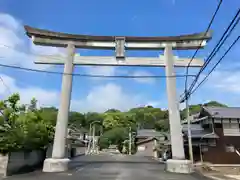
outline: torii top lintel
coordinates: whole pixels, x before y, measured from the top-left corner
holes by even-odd
[[[154,37],[150,37],[122,36],[104,36],[82,35],[78,35],[65,33],[57,32],[46,30],[35,28],[28,26],[24,26],[27,35],[32,38],[34,43],[38,45],[51,46],[62,47],[66,47],[69,42],[73,43],[78,48],[101,49],[115,49],[115,42],[117,37],[123,37],[125,41],[125,48],[129,50],[135,50],[142,49],[149,50],[164,49],[166,43],[172,43],[172,48],[182,50],[191,49],[195,49],[199,47],[202,48],[206,45],[206,42],[212,38],[212,32],[210,31],[206,33],[198,33],[185,35],[175,36]]]

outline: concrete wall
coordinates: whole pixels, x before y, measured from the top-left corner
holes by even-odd
[[[0,178],[2,176],[6,176],[7,171],[8,159],[8,155],[4,155],[0,154]]]
[[[30,172],[42,167],[46,154],[44,150],[33,150],[35,151],[27,152],[12,152],[7,155],[0,155],[0,176],[7,176],[26,172]]]
[[[154,150],[153,152],[154,146],[154,141],[151,141],[140,145],[138,145],[138,148],[136,154],[136,155],[143,156],[148,156],[153,157],[154,155]]]
[[[10,175],[18,173],[30,172],[42,167],[44,161],[46,156],[46,152],[43,150],[33,150],[35,151],[27,152],[15,152],[9,153],[9,157],[7,169],[7,175]]]
[[[72,157],[82,155],[84,155],[87,149],[86,147],[73,147],[73,152]]]
[[[10,175],[24,173],[33,171],[37,169],[41,169],[43,165],[43,163],[46,157],[50,159],[52,152],[52,146],[50,146],[47,151],[43,150],[36,150],[29,152],[22,152],[24,151],[18,152],[14,152],[10,153],[7,155],[1,155],[0,153],[0,177],[8,176]],[[75,156],[84,155],[85,153],[86,147],[74,147],[72,150],[72,154],[70,149],[68,148],[67,147],[66,156],[67,158],[71,158]]]
[[[72,147],[68,146],[68,148],[66,145],[65,156],[67,158],[72,158],[72,157],[81,155],[85,154],[86,148],[88,147]],[[46,157],[47,158],[51,158],[52,156],[52,150],[53,146],[51,145],[50,145],[47,150]]]

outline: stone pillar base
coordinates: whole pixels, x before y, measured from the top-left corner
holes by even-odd
[[[68,164],[70,161],[70,160],[66,158],[64,159],[59,159],[47,158],[49,159],[45,159],[43,167],[43,172],[60,172],[67,171],[68,169]]]
[[[166,169],[168,172],[179,173],[183,173],[188,174],[193,173],[193,168],[192,164],[190,160],[181,160],[169,159],[168,161],[167,159],[166,165]]]

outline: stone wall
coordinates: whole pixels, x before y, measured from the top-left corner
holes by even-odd
[[[1,155],[0,156],[0,165],[1,163],[0,171],[0,175],[3,176],[7,176],[26,172],[30,172],[42,167],[46,154],[44,150],[33,150],[35,151],[27,152],[12,152],[5,156]]]
[[[47,151],[43,150],[36,150],[28,152],[22,152],[24,151],[18,152],[14,152],[10,153],[7,155],[1,155],[0,153],[0,177],[3,177],[15,174],[30,172],[40,168],[41,169],[43,165],[43,163],[46,157],[50,159],[52,151],[52,146],[50,146]],[[86,147],[78,147],[70,148],[72,149],[66,147],[66,158],[71,158],[75,156],[84,155],[85,153]]]

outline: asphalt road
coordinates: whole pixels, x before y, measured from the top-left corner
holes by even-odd
[[[49,173],[35,172],[27,174],[8,177],[8,179],[17,180],[23,179],[26,180],[31,180],[35,179],[40,180],[45,180],[49,179],[54,180],[66,180],[64,179],[73,180],[147,180],[205,180],[205,178],[192,175],[188,175],[169,173],[164,170],[165,165],[158,162],[150,158],[144,157],[116,155],[108,155],[104,154],[106,155],[82,156],[77,158],[72,161],[68,172],[60,173]]]

